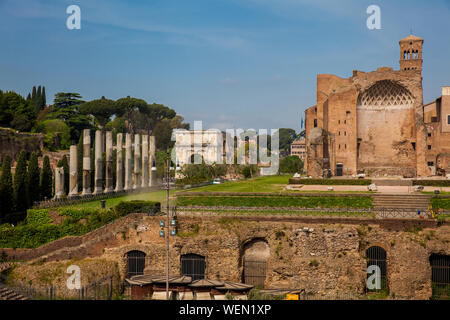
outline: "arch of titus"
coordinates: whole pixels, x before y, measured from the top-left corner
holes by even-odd
[[[91,167],[91,131],[87,129],[83,131],[83,159],[82,163],[83,179],[83,186],[81,195],[78,192],[78,159],[77,146],[73,144],[70,148],[70,159],[69,198],[75,198],[75,197],[136,190],[156,186],[155,164],[156,162],[155,153],[156,149],[154,136],[135,134],[133,138],[129,133],[125,133],[125,147],[124,145],[124,134],[118,133],[116,137],[117,142],[115,147],[113,145],[113,136],[111,131],[103,132],[98,129],[95,133],[94,168]],[[55,198],[58,199],[64,196],[64,171],[62,167],[55,170]],[[114,187],[113,183],[113,152],[114,148],[117,152],[116,163],[116,183]],[[102,157],[104,151],[106,157],[105,166],[105,175],[103,178],[103,162]],[[94,181],[94,186],[91,186],[91,177],[93,169],[95,174]],[[125,176],[123,180],[123,170],[125,170]],[[123,154],[124,147],[125,149],[125,157]]]

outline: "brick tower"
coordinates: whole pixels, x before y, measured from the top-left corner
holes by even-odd
[[[400,70],[415,70],[422,71],[422,66],[423,62],[422,57],[422,51],[424,40],[421,38],[411,35],[399,41],[400,47]]]

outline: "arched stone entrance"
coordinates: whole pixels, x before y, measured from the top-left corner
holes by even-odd
[[[248,284],[253,285],[256,287],[264,288],[266,278],[267,270],[267,266],[268,260],[270,256],[270,248],[267,242],[263,239],[254,239],[244,245],[242,261],[243,265],[242,282]]]

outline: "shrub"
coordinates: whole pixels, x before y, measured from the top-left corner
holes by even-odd
[[[413,185],[431,186],[438,187],[450,187],[450,180],[413,180]]]
[[[450,198],[432,198],[431,201],[433,208],[442,209],[446,209],[450,210]]]
[[[289,156],[284,158],[280,159],[280,172],[285,173],[299,173],[303,171],[303,163],[301,159],[297,156]]]
[[[120,216],[124,216],[133,213],[142,213],[155,214],[161,211],[161,203],[152,201],[135,200],[133,201],[123,201],[114,207],[114,211]]]
[[[302,179],[293,178],[289,179],[289,184],[293,184],[314,185],[368,185],[372,184],[372,181],[368,179]]]
[[[57,213],[61,216],[71,217],[74,221],[79,221],[79,220],[87,217],[95,211],[96,211],[96,209],[86,208],[63,208]]]
[[[7,214],[9,214],[12,212],[14,203],[13,200],[13,186],[11,170],[11,159],[9,155],[6,155],[3,159],[2,168],[2,172],[0,178],[0,220],[4,220]]]
[[[45,209],[34,210],[36,209],[31,209],[27,211],[26,223],[29,225],[42,225],[51,223],[54,221],[50,218],[49,211]]]

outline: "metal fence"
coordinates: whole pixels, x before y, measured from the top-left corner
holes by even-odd
[[[205,277],[206,263],[205,257],[199,255],[193,254],[186,254],[181,256],[180,260],[181,262],[181,274],[192,277],[192,281],[206,278]]]
[[[418,211],[412,209],[390,208],[306,208],[284,207],[239,207],[217,206],[184,206],[176,208],[180,215],[187,215],[191,214],[200,215],[220,215],[235,216],[256,215],[279,216],[315,216],[332,217],[355,218],[366,218],[385,219],[389,218],[410,219],[435,219],[442,215],[450,214],[450,211],[440,210],[432,216],[422,211],[420,216]]]
[[[131,278],[133,276],[138,275],[142,275],[144,274],[144,270],[147,264],[146,262],[149,260],[145,253],[140,251],[135,250],[127,253],[127,278]]]
[[[137,194],[160,190],[162,186],[158,186],[154,187],[143,188],[138,190],[132,190],[116,192],[94,195],[81,195],[69,198],[51,199],[34,203],[33,208],[36,209],[43,209],[62,206],[66,206],[98,200],[102,200],[115,198],[127,195]]]
[[[366,252],[367,263],[367,267],[374,265],[380,268],[380,273],[381,271],[380,278],[381,283],[380,289],[374,289],[374,291],[380,290],[384,290],[388,288],[387,279],[387,267],[386,256],[387,258],[386,252],[383,248],[376,246],[374,246],[367,249]]]
[[[450,299],[450,256],[433,254],[430,258],[430,262],[432,273],[432,295],[434,299]]]
[[[123,290],[123,285],[119,281],[114,279],[114,277],[107,277],[77,289],[70,290],[66,288],[58,287],[53,285],[44,288],[40,288],[29,286],[8,286],[8,288],[32,300],[111,300],[114,298],[119,297]]]
[[[265,282],[267,269],[267,261],[256,260],[244,259],[244,265],[243,276],[245,284],[253,285],[253,286],[262,288],[265,286]]]

